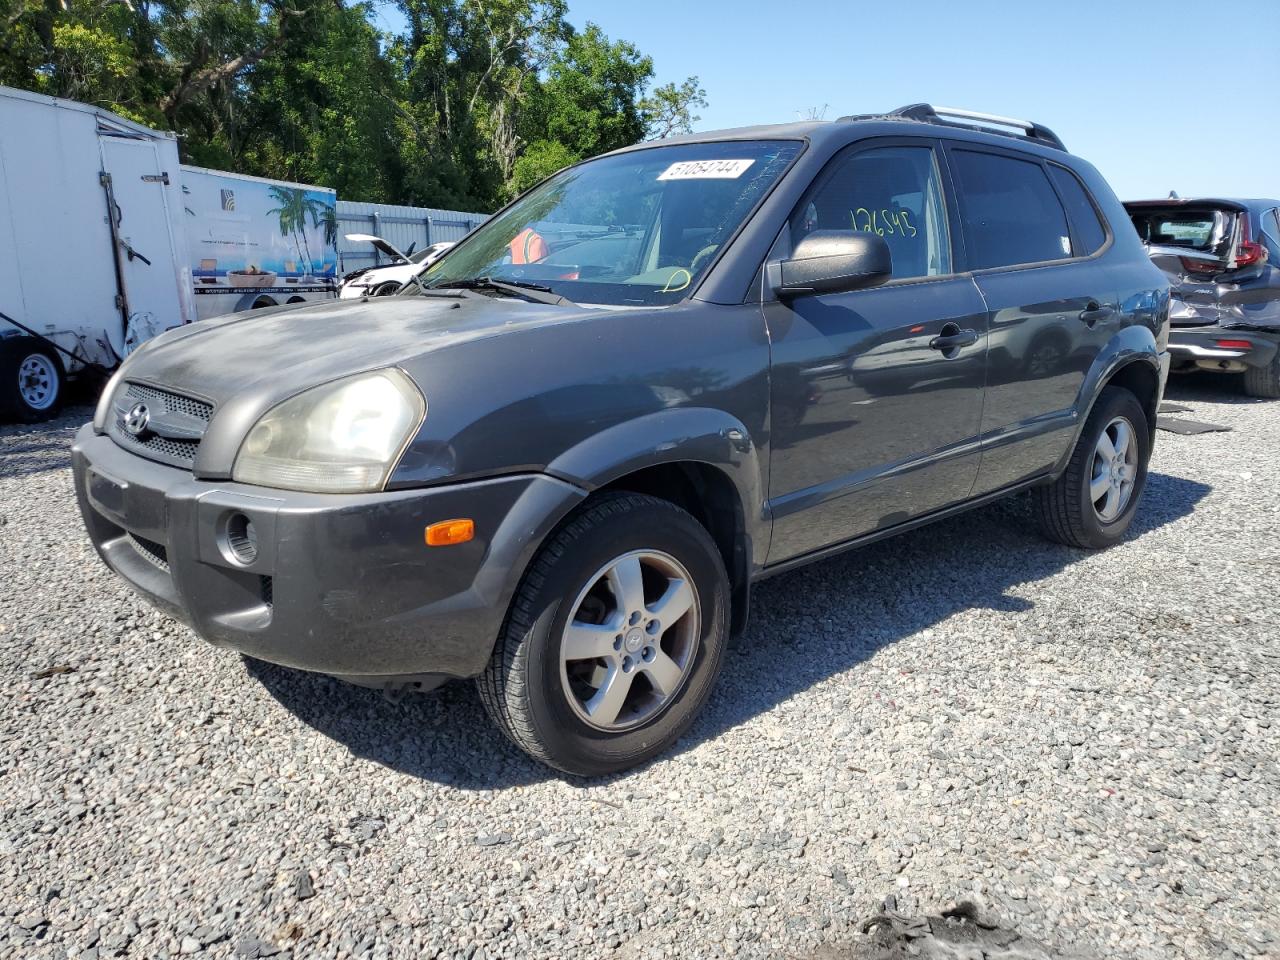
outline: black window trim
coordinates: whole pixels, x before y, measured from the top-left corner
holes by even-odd
[[[973,141],[942,138],[942,144],[950,165],[952,153],[959,152],[985,153],[1034,164],[1039,166],[1062,209],[1073,247],[1077,244],[1077,230],[1067,206],[1047,166],[1051,164],[1066,170],[1079,181],[1103,226],[1106,238],[1097,251],[1085,256],[1075,256],[982,268],[969,267],[968,256],[967,232],[965,236],[966,273],[978,277],[999,273],[1060,266],[1099,259],[1113,246],[1114,236],[1109,220],[1101,215],[1096,200],[1081,178],[1067,165],[1051,161],[1034,153]],[[957,208],[966,201],[956,188]],[[959,227],[964,233],[963,218]]]
[[[895,147],[929,148],[933,153],[944,205],[948,244],[951,256],[951,271],[944,274],[890,279],[872,289],[877,289],[947,281],[967,276],[969,271],[957,269],[957,265],[966,262],[959,213],[949,167],[943,152],[941,137],[891,135],[858,139],[840,148],[828,159],[805,187],[796,203],[788,212],[766,257],[760,268],[760,274],[765,273],[765,265],[772,259],[780,255],[779,241],[786,239],[785,252],[789,255],[791,247],[790,236],[790,224],[796,212],[807,200],[816,186],[824,182],[838,166],[852,156],[872,150]],[[764,302],[773,302],[772,293],[761,288]]]

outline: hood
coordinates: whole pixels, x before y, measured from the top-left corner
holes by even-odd
[[[210,402],[215,408],[196,463],[197,475],[216,476],[231,467],[225,455],[269,408],[296,394],[329,381],[375,369],[401,365],[413,358],[458,343],[529,327],[582,319],[595,311],[576,306],[553,306],[473,294],[463,297],[403,296],[354,301],[333,300],[310,306],[270,308],[204,321],[167,331],[133,353],[122,368],[121,380],[139,382]],[[430,385],[418,384],[427,393]]]
[[[404,296],[352,301],[331,300],[316,305],[262,309],[199,322],[171,330],[151,340],[129,358],[125,377],[204,398],[218,406],[247,391],[260,392],[278,402],[306,388],[349,375],[396,364],[455,342],[500,334],[505,330],[589,315],[587,308],[536,304],[516,299],[475,295],[466,297]]]

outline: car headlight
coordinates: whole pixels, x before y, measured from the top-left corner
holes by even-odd
[[[93,425],[95,432],[100,433],[105,432],[112,413],[112,403],[114,395],[122,377],[122,366],[114,372],[101,392],[94,414]]]
[[[321,493],[353,493],[381,491],[404,448],[425,417],[426,403],[421,393],[405,374],[394,368],[344,379],[313,388],[276,406],[261,418],[243,441],[231,472],[235,481],[276,488]]]

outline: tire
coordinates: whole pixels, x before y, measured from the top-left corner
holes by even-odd
[[[64,397],[66,381],[64,369],[56,351],[32,337],[19,337],[0,341],[0,414],[6,419],[30,423],[41,422],[55,417],[60,411]]]
[[[1054,483],[1033,490],[1033,500],[1039,526],[1047,538],[1069,546],[1086,549],[1103,549],[1123,540],[1133,518],[1146,482],[1151,448],[1150,432],[1145,412],[1135,396],[1123,387],[1105,387],[1088,418],[1065,470]],[[1127,423],[1133,458],[1121,463],[1108,463],[1100,447],[1103,432],[1107,431],[1113,450],[1119,446],[1112,439],[1119,422]],[[1100,489],[1099,508],[1090,489]],[[1117,491],[1118,501],[1109,500],[1113,486]]]
[[[368,296],[378,297],[395,295],[401,290],[402,284],[395,282],[386,282],[374,288]]]
[[[493,721],[515,744],[536,759],[572,775],[599,776],[629,768],[660,754],[686,730],[706,701],[719,672],[728,637],[729,584],[720,553],[706,530],[690,514],[666,501],[638,494],[613,492],[586,502],[539,549],[515,594],[487,670],[477,680],[481,701]],[[633,558],[643,571],[642,611],[640,621],[631,620],[615,599],[611,564],[628,572]],[[594,642],[582,650],[604,649],[602,657],[566,659],[570,636],[584,636],[613,645],[600,649]],[[660,594],[689,603],[687,613],[647,629],[648,617],[661,618]],[[620,679],[629,685],[614,718],[606,688]],[[565,631],[571,619],[586,631]],[[665,676],[666,692],[650,678]],[[692,588],[692,596],[685,595],[677,580]],[[669,669],[683,664],[678,677]]]
[[[1253,366],[1248,366],[1243,374],[1244,380],[1244,388],[1247,395],[1259,398],[1280,399],[1280,351],[1268,365],[1259,367]]]

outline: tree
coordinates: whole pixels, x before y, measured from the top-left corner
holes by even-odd
[[[491,208],[564,165],[645,139],[690,129],[706,99],[696,78],[653,88],[654,63],[629,42],[609,39],[595,23],[578,32],[567,22],[567,0],[396,0],[407,24],[402,34],[385,35],[376,28],[373,3],[347,0],[0,0],[0,82],[96,104],[144,123],[178,132],[183,160],[220,169],[331,186],[347,198],[483,210]]]
[[[693,110],[707,107],[705,92],[695,75],[680,84],[669,83],[656,88],[651,95],[640,101],[640,110],[645,122],[645,139],[659,139],[678,134],[691,132],[695,123],[701,118]]]

